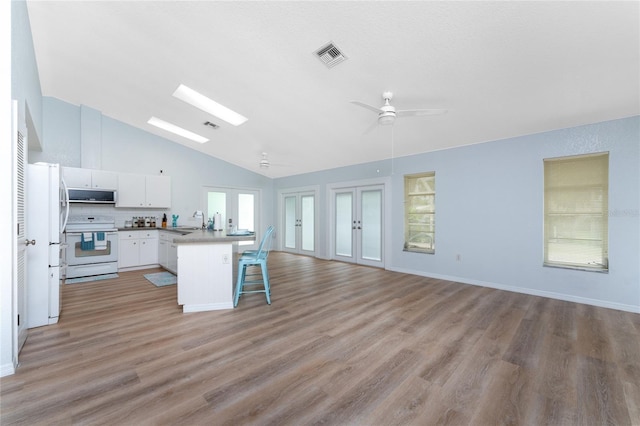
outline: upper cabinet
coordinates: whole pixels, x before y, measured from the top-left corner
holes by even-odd
[[[171,208],[171,179],[167,176],[158,176],[120,173],[118,181],[118,194],[116,207],[161,208]]]
[[[115,190],[118,188],[118,173],[110,171],[99,170],[67,167],[63,167],[63,175],[67,187],[72,188],[102,189]]]

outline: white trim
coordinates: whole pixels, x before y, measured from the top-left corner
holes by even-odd
[[[189,305],[183,305],[183,313],[200,312],[216,310],[234,309],[233,302],[222,302],[220,303],[205,304]]]
[[[251,249],[256,249],[262,237],[263,230],[267,227],[264,223],[265,219],[263,214],[264,208],[263,204],[265,199],[262,188],[238,186],[231,186],[203,184],[201,187],[201,199],[202,207],[199,209],[206,214],[206,219],[214,214],[208,211],[208,194],[210,191],[219,192],[225,192],[227,198],[231,195],[232,197],[246,191],[248,193],[255,193],[257,197],[254,207],[255,234],[256,238],[253,244],[249,245],[235,245],[236,250],[241,251]],[[226,230],[226,222],[223,228]],[[226,221],[227,216],[224,217]],[[236,209],[237,206],[232,209]]]
[[[319,201],[320,195],[320,185],[312,185],[310,186],[279,189],[277,192],[277,211],[276,215],[279,226],[280,232],[276,232],[276,243],[275,247],[277,251],[290,252],[290,251],[285,250],[284,245],[285,214],[284,209],[284,200],[286,196],[297,194],[308,194],[313,193],[314,197],[314,249],[313,254],[306,252],[301,252],[297,254],[308,255],[319,258],[319,252],[318,248],[319,240],[319,219],[320,205]]]
[[[427,273],[410,269],[390,267],[386,270],[437,279],[447,280],[452,282],[490,288],[507,291],[524,294],[589,305],[606,308],[635,313],[640,313],[640,306],[605,301],[560,293],[544,291],[512,286],[477,280],[453,276]]]
[[[14,363],[11,363],[0,366],[0,377],[3,377],[15,374],[16,370],[13,364]]]
[[[326,185],[326,204],[327,208],[326,213],[327,247],[326,246],[327,260],[336,260],[336,256],[334,250],[335,239],[333,230],[335,225],[334,212],[335,207],[334,202],[335,192],[341,189],[345,189],[375,186],[382,186],[383,196],[383,215],[382,256],[381,267],[385,270],[389,260],[389,255],[391,252],[391,236],[392,186],[390,177],[380,177],[367,179],[334,183],[330,183]]]

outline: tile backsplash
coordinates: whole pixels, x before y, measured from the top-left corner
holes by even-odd
[[[108,216],[114,217],[116,227],[121,228],[125,226],[125,221],[130,220],[134,217],[144,216],[155,217],[157,227],[160,227],[163,215],[165,212],[167,215],[169,227],[171,223],[171,214],[169,210],[165,209],[132,209],[116,208],[111,205],[89,204],[71,204],[69,216],[89,216],[93,215]]]

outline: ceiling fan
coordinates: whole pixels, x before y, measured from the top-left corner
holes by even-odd
[[[262,152],[262,158],[259,163],[259,167],[263,169],[267,169],[270,167],[270,163],[266,152]]]
[[[290,165],[282,164],[271,163],[266,152],[262,152],[262,157],[260,161],[259,162],[259,167],[262,169],[269,169],[272,165],[275,166],[283,166],[287,167]]]
[[[267,170],[268,168],[272,166],[281,167],[291,167],[291,165],[289,164],[276,163],[272,163],[269,159],[266,152],[262,152],[262,158],[258,164],[259,165],[261,169]]]
[[[389,91],[386,91],[381,95],[385,102],[383,106],[378,108],[359,101],[350,101],[354,104],[375,112],[378,114],[378,118],[377,123],[381,125],[392,125],[395,121],[396,117],[421,116],[443,114],[448,111],[445,109],[420,109],[398,110],[390,104],[390,101],[393,97],[393,93]]]

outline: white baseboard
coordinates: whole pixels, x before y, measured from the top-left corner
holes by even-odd
[[[15,367],[12,362],[8,364],[5,364],[1,366],[0,367],[0,377],[3,377],[15,374]]]
[[[401,268],[387,268],[387,270],[392,271],[438,279],[478,286],[537,296],[572,302],[635,313],[640,313],[640,306],[606,301],[559,293],[512,286],[503,285],[490,282],[452,276],[424,273],[426,272],[412,270]]]
[[[183,313],[200,312],[216,310],[233,309],[234,307],[232,301],[227,303],[215,303],[209,304],[187,305],[183,305]]]
[[[160,268],[162,267],[158,264],[151,264],[147,265],[141,265],[122,268],[118,268],[118,272],[126,272],[140,270],[149,269]]]

